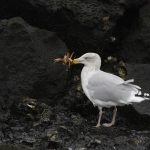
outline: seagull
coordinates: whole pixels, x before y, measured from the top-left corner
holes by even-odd
[[[126,80],[126,81],[119,77],[110,73],[105,72],[100,69],[101,65],[101,60],[100,56],[96,53],[87,53],[76,59],[73,59],[73,64],[83,64],[84,66],[81,72],[81,82],[82,88],[85,94],[88,98],[93,104],[93,105],[98,107],[99,111],[99,116],[98,121],[96,127],[100,127],[101,126],[101,120],[103,112],[101,108],[106,107],[107,108],[114,107],[112,120],[110,123],[106,123],[102,124],[105,127],[110,127],[114,125],[117,112],[117,106],[121,106],[129,104],[133,104],[131,103],[135,102],[139,103],[145,100],[149,100],[149,95],[148,93],[144,93],[142,97],[141,89],[139,86],[132,84],[134,81],[134,79]]]

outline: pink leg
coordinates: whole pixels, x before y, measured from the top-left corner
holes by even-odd
[[[102,112],[103,114],[102,109],[102,107],[98,107],[99,109],[99,115],[98,122],[96,126],[96,127],[100,127],[101,126],[100,121],[101,123]]]
[[[113,117],[111,123],[104,123],[103,126],[106,127],[110,127],[114,125],[115,123],[116,116],[117,112],[117,109],[115,105],[113,113]]]

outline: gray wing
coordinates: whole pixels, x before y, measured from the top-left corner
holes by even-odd
[[[132,84],[128,84],[132,81],[131,80],[125,81],[119,77],[112,74],[106,73],[101,71],[96,73],[88,80],[88,83],[87,88],[90,95],[93,99],[95,99],[107,102],[108,101],[110,101],[118,103],[119,101],[123,103],[127,103],[126,102],[130,97],[132,92],[138,92],[137,88]]]

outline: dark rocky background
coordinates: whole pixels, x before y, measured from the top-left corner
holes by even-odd
[[[103,60],[102,69],[106,71],[112,72],[126,79],[135,78],[135,82],[142,87],[145,92],[150,92],[150,79],[149,81],[150,70],[150,4],[148,0],[85,0],[0,0],[0,105],[0,150],[29,150],[27,149],[44,150],[54,149],[75,150],[99,149],[108,150],[150,150],[150,105],[149,101],[129,106],[120,107],[118,112],[117,121],[115,126],[107,129],[102,127],[98,129],[93,127],[96,124],[98,112],[97,108],[94,108],[84,95],[80,85],[80,74],[81,66],[69,69],[62,65],[53,63],[53,59],[57,57],[62,57],[68,50],[78,56],[86,52],[92,51],[100,54]],[[107,109],[102,121],[110,121],[112,110]],[[107,56],[112,56],[112,60],[108,62]]]

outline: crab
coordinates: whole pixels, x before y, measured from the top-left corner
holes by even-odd
[[[63,58],[58,58],[54,59],[54,62],[58,63],[59,62],[63,63],[64,65],[68,65],[69,67],[70,69],[70,67],[73,63],[73,57],[74,53],[72,51],[71,55],[70,53],[65,54]]]

